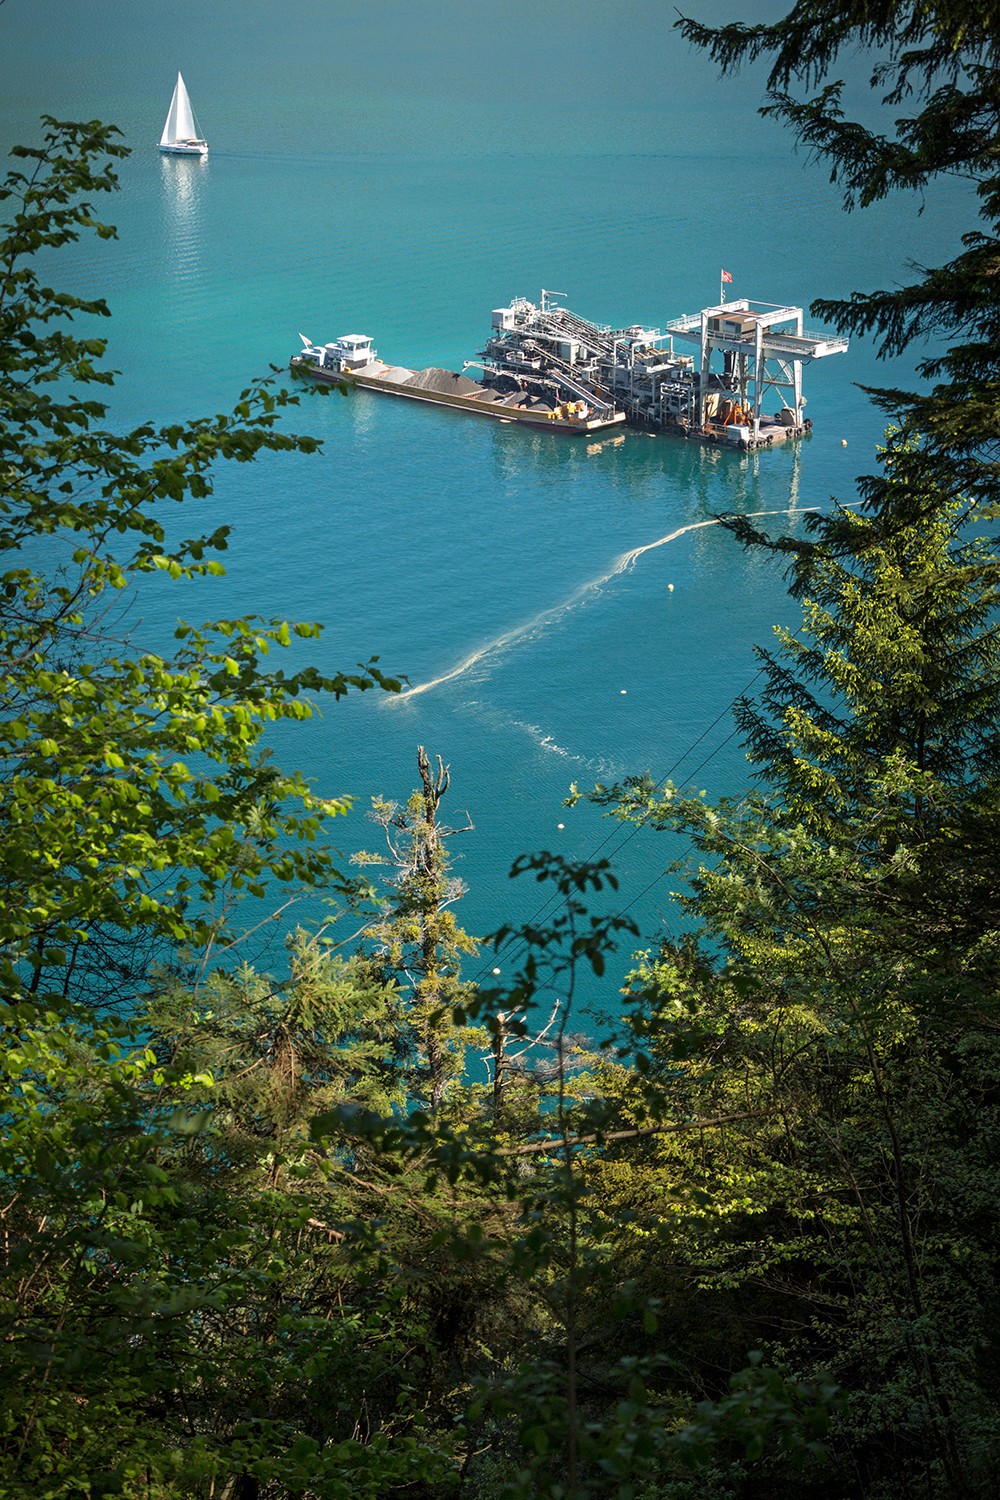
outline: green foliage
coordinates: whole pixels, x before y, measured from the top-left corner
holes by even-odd
[[[157,428],[147,424],[120,434],[105,428],[106,406],[90,393],[115,378],[101,363],[106,341],[76,332],[80,320],[108,316],[105,303],[54,291],[42,281],[37,256],[53,257],[87,230],[107,239],[115,230],[96,219],[90,198],[116,187],[112,163],[125,153],[111,127],[47,121],[44,145],[13,152],[24,167],[12,171],[0,193],[11,212],[0,245],[0,548],[9,563],[0,576],[0,825],[4,846],[0,964],[6,994],[81,993],[95,973],[105,1004],[116,973],[127,997],[157,942],[202,944],[218,931],[227,900],[243,891],[258,896],[271,878],[297,886],[331,881],[335,872],[321,838],[328,819],[346,810],[346,800],[318,797],[300,775],[280,772],[258,753],[261,736],[276,719],[306,719],[312,711],[308,695],[395,685],[372,664],[347,675],[264,669],[270,653],[319,635],[319,626],[246,618],[198,628],[180,624],[172,656],[136,651],[120,635],[128,590],[157,572],[174,579],[220,572],[228,528],[175,541],[163,507],[208,498],[218,461],[248,462],[268,451],[312,452],[316,440],[290,434],[280,421],[291,398],[265,381],[244,390],[233,413]]]
[[[189,1015],[172,1051],[211,1051],[220,1063],[221,1080],[157,1060],[156,1049],[22,1005],[3,1014],[11,1044],[3,1058],[1,1107],[8,1127],[0,1147],[0,1194],[5,1232],[0,1283],[0,1328],[5,1350],[0,1448],[0,1491],[12,1497],[125,1495],[170,1500],[228,1492],[380,1497],[414,1481],[443,1477],[452,1467],[448,1443],[422,1433],[421,1398],[392,1372],[413,1345],[414,1321],[396,1295],[349,1294],[342,1232],[316,1215],[344,1210],[345,1198],[319,1164],[306,1161],[281,1077],[277,1101],[246,1109],[236,1073],[234,1047],[219,1047],[220,1017]],[[324,1016],[330,1048],[350,1050],[352,1038],[337,1034],[335,1016],[345,1010],[345,978],[327,975]],[[323,1009],[315,966],[304,975],[300,1022],[308,1006]],[[330,1077],[314,1085],[321,1098],[338,1086]],[[278,1191],[277,1159],[284,1161],[285,1191]],[[268,1082],[257,1082],[259,1099],[268,1099]]]
[[[203,1103],[213,1111],[213,1145],[206,1167],[223,1160],[229,1173],[243,1160],[252,1174],[260,1168],[262,1151],[269,1159],[274,1181],[289,1164],[297,1166],[310,1120],[319,1111],[344,1103],[385,1114],[406,1102],[399,1055],[400,997],[396,990],[377,981],[361,959],[338,957],[325,938],[308,939],[300,932],[288,944],[288,976],[280,982],[245,965],[233,972],[215,970],[192,992],[182,982],[168,982],[148,1003],[143,1018],[156,1052],[174,1068],[207,1079],[204,1101],[197,1089],[188,1096],[188,1108],[195,1122]]]

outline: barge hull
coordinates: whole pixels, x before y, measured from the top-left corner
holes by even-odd
[[[567,435],[585,435],[626,423],[625,412],[616,412],[607,416],[589,416],[585,418],[563,418],[553,413],[506,404],[501,400],[433,390],[407,383],[415,372],[394,367],[383,367],[392,375],[374,373],[372,368],[340,373],[320,367],[298,355],[291,360],[291,369],[320,383],[362,387],[413,400],[420,401],[491,418],[498,421],[530,426]]]

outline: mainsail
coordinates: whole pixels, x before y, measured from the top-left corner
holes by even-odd
[[[197,139],[197,131],[189,96],[181,74],[178,72],[177,81],[160,141],[160,146],[168,146],[176,143]]]

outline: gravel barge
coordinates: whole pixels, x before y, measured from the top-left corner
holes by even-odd
[[[622,424],[745,449],[767,447],[807,435],[813,426],[804,409],[803,368],[818,359],[847,351],[848,340],[826,331],[806,331],[801,307],[731,299],[667,322],[665,332],[637,324],[613,328],[584,319],[554,302],[558,294],[542,290],[540,306],[519,297],[492,312],[492,330],[478,361],[465,361],[462,374],[434,367],[416,371],[382,362],[366,336],[351,335],[317,346],[300,334],[304,349],[290,360],[292,371],[326,383],[351,383],[403,397],[569,434],[590,433]],[[475,380],[463,371],[477,369]]]
[[[480,383],[462,374],[433,366],[418,371],[382,362],[368,337],[352,334],[320,346],[300,335],[304,349],[290,359],[292,372],[322,383],[355,385],[410,399],[486,416],[505,423],[517,423],[572,435],[583,435],[626,423],[625,413],[602,401],[593,399],[573,382],[537,376],[530,383],[513,376]]]

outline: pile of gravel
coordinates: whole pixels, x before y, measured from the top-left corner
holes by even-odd
[[[409,386],[438,393],[463,396],[483,396],[483,387],[461,374],[436,367],[428,367],[415,373],[403,383]]]
[[[407,384],[413,378],[414,372],[406,367],[379,365],[381,366],[370,371],[380,379],[399,385]]]

